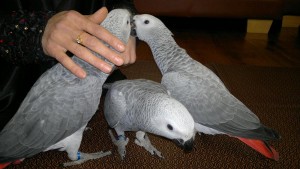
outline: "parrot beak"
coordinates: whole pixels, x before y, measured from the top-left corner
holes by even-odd
[[[193,150],[194,144],[194,140],[192,137],[190,140],[186,141],[183,145],[183,147],[184,151],[189,152],[191,152]]]
[[[136,37],[136,29],[135,20],[133,19],[131,19],[131,30],[130,35]]]
[[[191,152],[193,150],[194,144],[194,138],[192,138],[190,139],[185,142],[181,139],[173,139],[173,140],[177,145],[183,149],[184,149],[185,152]]]

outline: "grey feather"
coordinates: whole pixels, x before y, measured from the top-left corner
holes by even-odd
[[[36,82],[29,92],[15,115],[0,133],[0,162],[7,162],[23,158],[30,157],[40,152],[53,148],[65,148],[67,147],[57,147],[56,144],[77,132],[82,137],[83,129],[87,124],[96,111],[99,103],[102,90],[102,86],[108,75],[95,68],[77,57],[73,56],[73,60],[87,71],[87,77],[84,79],[77,78],[60,64],[56,65],[43,74]],[[107,18],[100,24],[126,44],[130,33],[130,13],[126,10],[117,9],[110,12]],[[70,151],[78,151],[81,139],[69,144],[67,150],[70,158]],[[94,53],[97,56],[107,61],[104,57]]]
[[[145,14],[134,16],[136,31],[138,38],[146,42],[150,47],[156,62],[160,70],[163,75],[161,83],[167,87],[173,97],[185,105],[193,117],[196,123],[204,129],[198,128],[197,130],[208,134],[225,133],[233,136],[265,140],[279,139],[279,135],[272,129],[268,128],[261,124],[259,118],[248,108],[228,91],[220,79],[209,69],[189,56],[183,48],[179,47],[172,36],[172,34],[162,22],[157,17]]]
[[[151,133],[173,140],[183,140],[182,145],[183,145],[189,140],[194,140],[194,122],[192,117],[187,110],[181,103],[169,96],[166,88],[159,83],[143,79],[138,79],[136,80],[124,80],[113,83],[106,96],[104,106],[104,115],[110,127],[114,128],[119,136],[124,134],[125,131],[141,131]],[[168,125],[172,125],[172,130],[168,129]]]

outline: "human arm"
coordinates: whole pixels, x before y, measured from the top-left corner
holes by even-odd
[[[53,59],[51,57],[45,56],[41,44],[41,40],[43,33],[47,20],[56,13],[52,11],[37,11],[33,12],[25,11],[13,11],[10,13],[1,13],[0,22],[0,56],[11,63],[17,65],[27,64],[31,63],[35,63],[46,62]]]
[[[106,8],[102,8],[93,14],[84,16],[77,12],[73,11],[66,11],[55,14],[43,15],[39,13],[31,13],[21,14],[17,12],[17,15],[10,19],[5,18],[1,19],[2,23],[1,30],[0,48],[1,56],[16,64],[37,63],[49,60],[51,60],[51,57],[55,58],[74,74],[82,79],[87,75],[82,68],[76,64],[67,56],[66,52],[69,51],[108,74],[111,70],[111,67],[105,62],[93,55],[88,49],[90,49],[102,55],[118,66],[123,64],[134,63],[125,58],[132,58],[131,54],[135,51],[135,46],[131,46],[131,50],[126,49],[127,51],[132,51],[119,54],[111,50],[101,43],[97,38],[103,40],[122,53],[125,50],[124,44],[99,25],[106,16],[107,12]],[[82,44],[76,44],[76,39],[79,35],[82,39]],[[52,57],[45,56],[47,55]]]

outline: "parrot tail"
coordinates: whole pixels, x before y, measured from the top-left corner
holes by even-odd
[[[0,169],[4,169],[5,168],[11,164],[17,165],[21,163],[23,160],[17,160],[13,162],[0,163]]]
[[[5,163],[0,163],[0,169],[3,169],[10,165],[12,162],[9,162]]]
[[[237,137],[240,140],[252,148],[268,158],[273,159],[276,161],[280,160],[279,159],[279,154],[275,149],[270,146],[265,142],[261,140],[250,139]]]

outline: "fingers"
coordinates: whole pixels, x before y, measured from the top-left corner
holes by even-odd
[[[118,66],[122,65],[124,61],[121,55],[121,54],[118,53],[112,50],[102,43],[100,40],[102,40],[107,43],[118,51],[122,53],[125,49],[125,48],[124,44],[118,38],[114,36],[108,31],[98,24],[96,24],[92,21],[101,21],[105,18],[107,13],[107,9],[106,8],[102,8],[96,12],[96,13],[87,17],[90,19],[86,19],[86,17],[81,18],[76,21],[76,25],[79,26],[78,25],[82,26],[83,32],[78,32],[73,34],[73,36],[75,40],[79,34],[82,41],[81,45],[99,54],[107,59],[114,64]],[[103,60],[100,64],[100,59],[96,58],[96,56],[94,56],[88,55],[93,58],[87,59],[87,57],[83,55],[78,55],[74,53],[75,55],[79,57],[101,70],[105,72],[105,67],[103,63]],[[89,62],[91,61],[96,61],[94,62]],[[99,19],[97,20],[97,18],[101,18]],[[85,53],[87,52],[83,52],[81,53]],[[82,49],[84,48],[79,48]]]
[[[124,52],[125,48],[125,44],[124,46],[123,42],[113,35],[111,33],[101,26],[93,23],[91,21],[84,26],[84,30],[90,34],[93,35],[99,39],[100,39],[107,43],[115,49],[120,52]]]
[[[121,57],[121,55],[112,50],[105,45],[95,37],[87,33],[82,33],[80,36],[80,37],[82,41],[82,45],[99,54],[107,59],[113,63],[118,66],[122,65],[124,61]],[[90,58],[89,59],[84,59],[88,57],[82,54],[81,57],[83,59],[89,63],[93,65],[99,69],[102,70],[98,63],[96,62],[101,60],[95,56],[89,55]],[[80,49],[84,50],[85,49],[85,51],[87,50],[86,48],[76,48],[72,50],[76,50]],[[74,53],[76,56],[80,56],[78,55]],[[90,62],[91,61],[97,61],[95,62]],[[87,53],[85,52],[81,51],[84,53]]]
[[[87,32],[97,37],[97,38],[102,40],[107,43],[112,47],[118,51],[120,52],[124,52],[125,48],[125,44],[124,46],[123,42],[113,35],[108,31],[101,26],[99,25],[95,25],[91,26],[87,26],[86,29]]]
[[[84,78],[86,74],[82,68],[73,62],[73,60],[68,57],[65,52],[68,51],[72,52],[73,54],[106,73],[110,73],[112,67],[107,63],[96,56],[93,52],[97,53],[104,57],[117,66],[123,65],[126,58],[126,64],[131,63],[135,61],[135,41],[132,46],[130,43],[125,55],[124,53],[123,55],[112,50],[102,43],[101,39],[120,52],[125,52],[125,45],[108,31],[99,25],[107,15],[107,8],[102,8],[96,12],[92,15],[84,16],[75,11],[67,11],[61,12],[55,15],[48,21],[42,39],[42,43],[43,49],[46,54],[55,58],[70,71],[80,78]],[[80,36],[80,45],[75,41],[78,36]]]
[[[104,7],[94,13],[94,14],[87,16],[88,18],[91,22],[84,24],[84,30],[89,33],[104,41],[114,48],[115,49],[120,52],[122,52],[125,50],[125,46],[121,40],[114,36],[108,31],[99,25],[105,18],[107,15],[107,9]]]
[[[73,62],[73,60],[64,53],[62,53],[57,57],[56,57],[59,62],[66,68],[76,76],[82,79],[86,77],[86,72],[78,65]]]
[[[79,65],[75,64],[71,58],[64,52],[66,50],[61,50],[57,49],[57,51],[62,51],[60,52],[55,54],[55,58],[66,68],[76,76],[80,78],[84,78],[86,77],[86,73]],[[57,48],[59,48],[58,46]]]
[[[136,60],[136,38],[132,36],[130,36],[128,43],[128,47],[130,50],[130,59],[128,63],[126,64],[131,64],[135,62]]]
[[[105,19],[108,13],[108,11],[106,7],[103,7],[97,11],[93,14],[88,16],[88,20],[89,19],[93,22],[99,24]]]
[[[83,46],[76,43],[71,43],[67,45],[69,49],[69,51],[73,53],[74,55],[79,56],[80,56],[80,58],[94,66],[99,69],[105,73],[109,73],[112,71],[112,67],[109,64],[97,57],[89,50]],[[100,46],[103,45],[104,47],[102,48],[107,48],[107,47],[100,43],[99,47]],[[105,51],[111,52],[113,52],[108,49]],[[84,42],[84,37],[83,40]]]
[[[125,52],[122,53],[122,54],[124,61],[123,65],[126,65],[134,63],[136,60],[136,38],[131,36],[130,37],[126,46]]]

